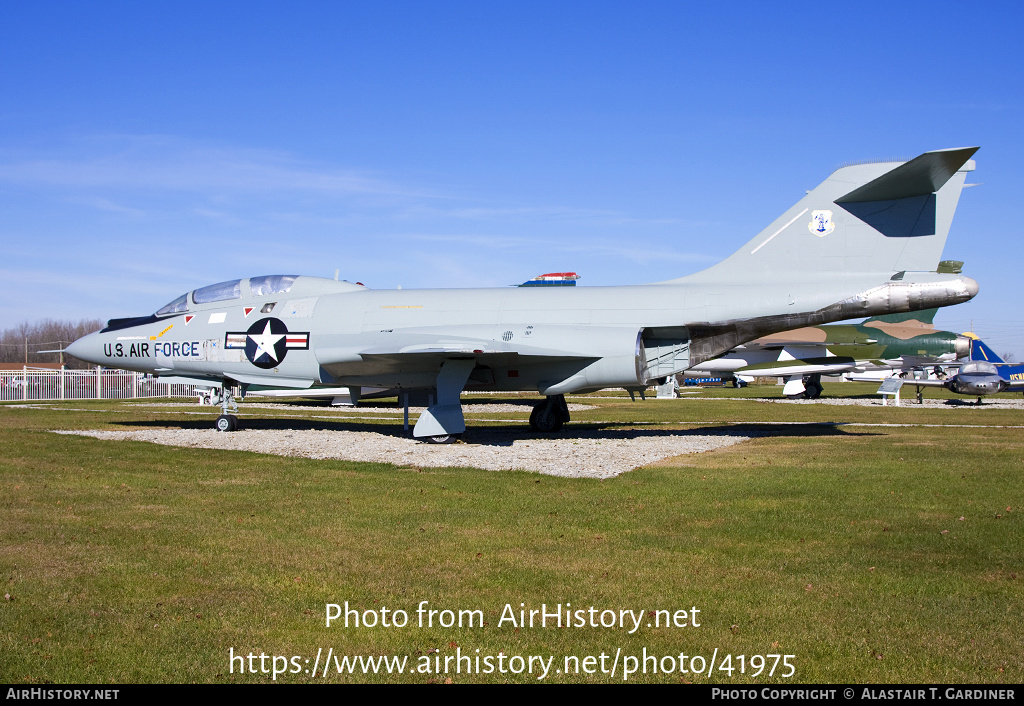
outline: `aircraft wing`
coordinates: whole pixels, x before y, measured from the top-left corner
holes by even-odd
[[[595,355],[587,355],[577,351],[528,346],[495,345],[495,341],[436,341],[436,342],[391,346],[375,346],[358,351],[355,355],[365,363],[375,363],[405,369],[425,367],[435,370],[444,360],[470,358],[478,360],[482,365],[499,365],[545,361],[550,362],[556,359],[579,361],[596,359]],[[351,350],[318,350],[318,359],[325,368],[344,366],[352,357]]]
[[[779,350],[785,348],[800,348],[809,347],[814,348],[838,345],[849,346],[873,346],[879,342],[875,339],[846,340],[836,339],[831,339],[825,336],[814,339],[803,337],[799,331],[790,331],[779,334],[764,337],[748,342],[736,347],[736,350]]]
[[[892,375],[889,379],[899,380],[903,385],[923,387],[928,387],[943,388],[947,387],[947,380],[933,379],[925,379],[905,378]],[[879,382],[879,378],[875,377],[851,375],[846,378],[852,382],[869,382],[874,383]]]
[[[585,365],[597,358],[552,351],[545,353],[475,349],[442,349],[438,348],[412,351],[392,351],[376,350],[364,352],[360,356],[362,362],[358,375],[371,377],[383,375],[401,376],[422,373],[434,375],[446,361],[475,360],[475,366],[485,368],[506,368],[525,367],[543,362],[549,364],[560,361]],[[323,365],[325,369],[338,379],[346,378],[349,374],[346,364]]]
[[[905,378],[903,381],[904,385],[908,385],[920,387],[928,387],[943,388],[947,387],[947,381],[935,379],[923,379]]]
[[[634,351],[639,337],[638,327],[625,326],[538,325],[503,331],[492,326],[436,327],[411,328],[401,332],[383,331],[367,346],[361,336],[352,342],[344,337],[316,344],[316,356],[321,366],[334,373],[352,363],[379,362],[415,368],[431,367],[436,371],[438,362],[452,359],[473,358],[487,366],[509,362],[544,362],[593,360],[620,350]]]
[[[953,359],[944,360],[941,356],[937,357],[931,356],[903,356],[897,361],[887,361],[893,363],[892,367],[899,369],[908,369],[932,367],[939,366],[943,368],[958,367],[962,364]]]
[[[831,357],[826,359],[810,360],[799,360],[779,361],[770,365],[757,365],[741,368],[734,372],[741,375],[754,376],[783,377],[795,375],[809,375],[814,374],[833,375],[855,370],[859,367],[857,361],[847,358]]]
[[[412,362],[416,359],[433,361],[464,357],[480,358],[492,362],[502,362],[508,360],[527,358],[539,358],[547,360],[554,358],[561,358],[579,360],[596,357],[570,351],[526,346],[496,346],[490,340],[476,342],[445,342],[414,344],[397,348],[375,347],[361,351],[359,355],[364,359],[397,359]]]
[[[421,330],[412,335],[383,336],[371,346],[352,347],[347,345],[317,346],[316,354],[321,370],[321,382],[325,384],[415,389],[430,388],[443,366],[471,364],[467,385],[489,385],[495,383],[495,370],[501,382],[511,378],[518,381],[531,371],[541,377],[568,377],[585,368],[600,357],[600,352],[586,350],[588,342],[576,340],[566,332],[540,330],[529,343],[502,340],[502,336],[452,336],[453,331]],[[631,336],[635,343],[636,329],[631,331],[608,333],[613,337]],[[591,333],[578,332],[578,339],[595,339]]]

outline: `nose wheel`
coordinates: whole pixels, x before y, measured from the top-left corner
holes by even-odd
[[[220,398],[222,410],[222,414],[218,417],[215,423],[215,430],[223,432],[232,432],[237,430],[239,426],[239,422],[235,414],[238,410],[238,406],[234,398],[231,387],[225,383],[220,387]]]

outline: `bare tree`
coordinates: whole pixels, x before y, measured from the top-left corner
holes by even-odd
[[[84,320],[76,322],[46,319],[35,323],[23,322],[14,327],[0,331],[0,362],[32,365],[61,363],[62,358],[66,367],[81,369],[91,365],[62,353],[39,353],[45,350],[61,350],[75,340],[93,331],[99,330],[103,324],[98,320]]]

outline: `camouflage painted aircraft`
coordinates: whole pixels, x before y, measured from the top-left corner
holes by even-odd
[[[870,318],[859,324],[837,324],[804,328],[767,336],[737,347],[722,357],[702,363],[688,371],[687,376],[729,373],[736,380],[759,377],[786,377],[783,394],[791,398],[817,398],[822,392],[821,375],[887,370],[905,371],[951,363],[970,354],[970,338],[952,332],[936,330],[932,324],[937,308],[920,312],[883,315]]]
[[[979,291],[976,281],[962,275],[936,271],[975,147],[927,152],[908,162],[868,163],[841,167],[722,263],[690,276],[646,285],[606,287],[515,287],[483,289],[373,290],[359,284],[305,276],[273,275],[227,281],[185,293],[150,316],[110,320],[106,328],[72,343],[67,352],[91,363],[221,384],[224,398],[216,427],[227,432],[238,426],[231,387],[251,388],[380,387],[427,393],[433,399],[417,421],[413,436],[437,443],[449,443],[466,430],[459,396],[464,389],[535,391],[546,398],[533,409],[530,426],[542,432],[557,431],[570,418],[563,395],[612,387],[638,388],[659,381],[764,335],[853,318],[926,309],[968,301]]]

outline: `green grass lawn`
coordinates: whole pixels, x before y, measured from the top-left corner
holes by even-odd
[[[587,428],[733,426],[757,438],[727,449],[672,459],[604,481],[458,468],[428,469],[184,448],[52,434],[50,430],[196,425],[195,408],[157,409],[138,402],[79,402],[31,407],[0,404],[0,557],[5,597],[0,603],[0,682],[268,682],[273,678],[228,655],[287,656],[281,682],[535,681],[540,673],[496,671],[513,657],[553,656],[547,682],[622,682],[623,656],[672,657],[629,681],[716,683],[809,682],[1021,682],[1024,677],[1021,491],[1024,410],[787,405],[732,398],[779,395],[777,388],[718,389],[676,401],[589,400],[595,409],[573,414]],[[641,628],[513,626],[505,610],[571,609],[644,612]],[[450,663],[450,673],[356,674],[308,674],[319,654],[406,657],[408,667]],[[358,612],[406,611],[406,627],[325,625],[325,605],[346,603]],[[485,624],[419,627],[416,610],[423,600],[428,610],[478,611]],[[774,675],[752,676],[752,655],[791,655],[796,674],[786,680],[781,660]],[[697,607],[700,627],[647,627],[648,622]],[[455,673],[458,655],[493,660],[491,674]],[[245,410],[249,414],[301,421],[323,409]],[[561,674],[566,658],[591,655],[595,673]],[[718,663],[712,675],[679,672],[696,655],[708,663],[715,654]],[[826,385],[826,393],[872,394],[874,386]],[[607,673],[617,652],[616,676]]]

